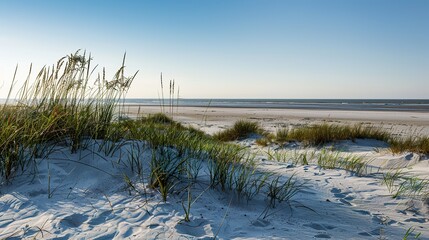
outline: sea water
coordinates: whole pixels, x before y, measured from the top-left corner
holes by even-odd
[[[161,105],[168,106],[172,105],[182,107],[192,106],[195,107],[216,107],[239,108],[256,108],[279,109],[313,109],[336,110],[353,110],[376,111],[402,111],[425,112],[429,112],[429,99],[181,99],[150,99],[130,98],[125,100],[125,105],[159,106]]]

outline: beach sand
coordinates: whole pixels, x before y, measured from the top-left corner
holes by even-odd
[[[406,136],[415,135],[429,135],[429,113],[425,112],[407,112],[403,111],[399,112],[389,111],[350,111],[342,110],[317,110],[311,109],[307,110],[293,109],[272,109],[250,108],[226,108],[204,107],[179,107],[173,107],[173,118],[178,121],[194,126],[210,133],[232,126],[235,121],[242,119],[257,121],[264,127],[268,129],[275,129],[281,127],[291,127],[303,125],[322,123],[345,124],[356,124],[371,125],[383,128],[395,134]],[[161,111],[160,106],[126,106],[125,111],[131,116],[135,116],[139,113],[144,115],[157,113]],[[170,109],[166,107],[163,112],[170,114]]]
[[[429,173],[429,161],[427,157],[413,153],[391,154],[386,143],[373,140],[342,141],[334,144],[334,148],[345,154],[355,154],[367,159],[370,167],[367,174],[360,176],[341,169],[322,169],[313,162],[307,165],[295,165],[290,162],[291,156],[277,161],[268,158],[267,151],[313,151],[320,154],[319,148],[296,149],[274,145],[266,147],[257,146],[253,137],[236,142],[255,154],[257,169],[279,175],[282,182],[294,175],[299,183],[304,184],[302,189],[290,202],[280,203],[274,208],[267,208],[267,197],[262,195],[247,201],[230,192],[208,187],[208,175],[207,164],[203,164],[200,181],[192,190],[193,200],[190,222],[183,222],[184,212],[182,205],[186,200],[187,190],[171,193],[166,203],[162,201],[160,195],[156,190],[148,188],[140,176],[133,176],[129,169],[119,163],[118,159],[129,151],[126,146],[112,156],[99,155],[87,150],[72,155],[67,149],[59,148],[48,160],[40,161],[36,173],[17,177],[12,184],[3,184],[0,189],[0,239],[31,239],[214,239],[293,239],[402,239],[407,230],[412,231],[411,236],[420,233],[421,239],[429,239],[429,210],[427,200],[404,198],[393,199],[382,180],[383,173],[392,169],[401,169],[412,176],[427,177]],[[429,117],[427,113],[284,110],[179,107],[174,113],[174,119],[212,133],[230,126],[238,119],[247,119],[260,122],[267,129],[325,122],[342,124],[357,123],[378,125],[402,135],[423,134],[428,133]],[[140,109],[141,113],[150,114],[159,112],[159,107],[145,107]],[[135,190],[131,189],[123,179],[124,173],[132,177]],[[129,108],[128,113],[135,116],[138,108]],[[142,156],[150,163],[150,150]],[[96,140],[91,146],[97,146]]]

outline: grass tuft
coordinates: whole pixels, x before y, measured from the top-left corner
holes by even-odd
[[[235,123],[232,128],[224,130],[214,134],[214,138],[221,141],[232,141],[242,139],[247,137],[252,134],[257,134],[262,136],[266,135],[266,131],[256,122],[253,122],[244,120],[240,120],[236,122]]]
[[[163,113],[158,113],[156,114],[150,115],[148,116],[144,119],[142,120],[144,121],[152,123],[167,124],[179,124],[176,122],[170,117]]]
[[[277,130],[274,140],[280,144],[290,141],[296,141],[301,142],[305,145],[321,146],[327,143],[344,140],[367,139],[373,139],[383,141],[389,144],[390,148],[393,153],[399,153],[407,151],[424,154],[429,154],[429,136],[411,136],[407,138],[401,138],[392,136],[391,134],[378,127],[357,125],[352,126],[346,125],[320,124],[300,127],[291,130],[285,129],[281,129]]]
[[[425,154],[429,154],[429,137],[425,136],[418,137],[414,136],[410,136],[410,137],[404,139],[398,138],[393,138],[389,140],[390,148],[393,153],[398,153],[407,151]]]
[[[91,67],[92,57],[78,51],[77,52],[64,57],[51,67],[43,67],[36,77],[33,83],[30,82],[32,69],[30,68],[27,79],[19,90],[15,99],[11,101],[13,87],[11,87],[7,101],[0,110],[0,176],[7,180],[11,179],[14,174],[25,171],[36,158],[46,158],[57,144],[66,144],[72,152],[76,152],[80,149],[86,147],[89,139],[105,139],[112,123],[115,119],[116,111],[121,112],[119,102],[124,96],[137,73],[129,77],[124,76],[124,62],[111,81],[106,80],[104,71],[96,77],[95,83],[91,84],[92,75],[95,69]],[[14,86],[15,76],[12,85]]]
[[[317,125],[303,127],[294,129],[288,132],[287,137],[281,134],[282,140],[293,140],[302,142],[309,145],[322,145],[331,142],[343,140],[354,140],[360,138],[374,139],[378,140],[385,141],[389,139],[389,134],[379,128],[371,127],[364,127],[361,125],[348,126],[321,124]]]

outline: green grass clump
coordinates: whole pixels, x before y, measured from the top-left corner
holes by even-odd
[[[192,198],[191,187],[205,185],[209,179],[209,188],[219,188],[223,191],[235,194],[239,199],[243,197],[248,201],[260,193],[270,196],[277,202],[287,201],[295,195],[295,185],[290,182],[280,186],[278,179],[270,189],[277,192],[268,194],[271,174],[258,171],[254,160],[255,156],[242,147],[234,144],[219,142],[228,138],[238,139],[253,133],[265,136],[265,132],[256,122],[238,121],[230,132],[218,134],[218,138],[212,137],[195,128],[184,126],[163,113],[133,120],[122,115],[123,111],[121,104],[135,75],[128,77],[124,76],[124,62],[111,81],[106,80],[104,71],[95,78],[95,84],[91,84],[91,76],[94,70],[91,66],[92,58],[77,53],[61,58],[52,68],[46,67],[41,70],[32,84],[27,80],[19,91],[13,105],[6,103],[0,110],[0,170],[1,184],[24,172],[32,163],[37,174],[37,164],[48,159],[52,151],[64,148],[79,154],[83,149],[101,157],[115,156],[115,164],[124,169],[122,175],[129,191],[136,191],[143,196],[135,186],[128,174],[133,173],[148,186],[158,191],[163,201],[167,201],[170,193],[178,193],[187,187],[187,204],[182,204],[185,214],[185,221],[190,221],[190,211],[192,203],[199,197]],[[48,197],[52,197],[51,183],[48,176]],[[174,89],[174,81],[170,82],[171,96]],[[202,172],[206,173],[202,182],[199,177]]]
[[[271,140],[267,137],[261,137],[263,138],[259,138],[254,142],[258,145],[264,147],[268,146],[271,142]]]
[[[320,145],[331,142],[343,140],[354,140],[358,138],[377,139],[375,140],[387,141],[390,135],[384,131],[379,128],[371,127],[364,127],[361,125],[348,126],[324,124],[318,124],[320,125],[315,125],[297,128],[292,130],[288,132],[287,137],[283,135],[280,137],[284,140],[293,140],[303,142],[310,145]]]
[[[284,183],[280,183],[280,181],[279,181],[281,177],[279,176],[271,180],[271,181],[268,185],[268,190],[267,197],[268,197],[270,201],[269,206],[273,207],[274,209],[276,206],[276,200],[279,204],[280,203],[284,201],[287,202],[291,200],[300,190],[303,186],[303,184],[298,184],[298,183],[294,178],[295,173],[291,175]]]
[[[429,137],[425,136],[418,137],[414,136],[410,136],[410,137],[404,139],[398,138],[391,138],[388,142],[393,153],[398,153],[407,151],[425,154],[429,154]]]
[[[46,157],[56,144],[65,144],[73,152],[86,146],[87,139],[104,139],[114,119],[120,98],[124,96],[135,76],[124,77],[124,62],[111,81],[106,80],[104,72],[96,78],[95,84],[91,84],[90,80],[95,69],[91,67],[92,57],[76,52],[60,59],[53,67],[43,67],[37,75],[34,82],[30,83],[31,75],[31,66],[27,79],[17,93],[16,97],[12,102],[10,98],[15,82],[16,71],[6,102],[0,110],[0,176],[8,180],[18,171],[22,172],[37,158]]]
[[[412,136],[404,138],[395,137],[383,129],[371,126],[363,126],[359,124],[354,126],[344,125],[322,124],[316,124],[318,125],[304,126],[290,130],[286,129],[281,129],[277,130],[274,140],[279,143],[282,143],[290,141],[298,141],[303,143],[306,145],[310,145],[317,146],[332,142],[344,140],[367,139],[373,139],[383,141],[389,144],[390,148],[393,153],[399,153],[407,151],[425,154],[429,154],[429,137],[425,136]]]
[[[221,141],[232,141],[248,137],[251,134],[256,134],[264,136],[266,133],[264,129],[256,122],[253,122],[244,120],[240,120],[236,122],[235,123],[232,128],[227,129],[214,134],[214,138]]]
[[[172,119],[172,118],[163,113],[155,113],[157,114],[149,115],[145,118],[141,119],[144,121],[153,123],[166,124],[180,124],[176,122]]]
[[[284,143],[290,140],[289,135],[289,130],[286,128],[281,128],[276,130],[275,137],[274,136],[275,141],[280,143]]]
[[[293,165],[307,165],[311,163],[315,163],[320,167],[324,169],[343,169],[354,173],[359,176],[365,174],[367,169],[368,162],[363,159],[365,158],[357,155],[349,154],[345,154],[338,151],[333,151],[329,149],[324,148],[320,151],[302,151],[292,150],[294,151],[274,150],[275,151],[270,150],[266,151],[266,153],[268,160],[283,162],[286,162]]]
[[[420,199],[424,200],[429,199],[429,179],[422,179],[417,177],[413,177],[407,176],[400,170],[392,170],[383,174],[383,184],[386,185],[387,189],[392,196],[392,198],[406,197],[414,199]]]

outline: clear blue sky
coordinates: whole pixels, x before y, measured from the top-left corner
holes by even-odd
[[[6,96],[15,65],[19,63],[21,80],[25,75],[31,61],[38,68],[46,64],[52,64],[59,58],[78,49],[85,49],[93,54],[95,62],[107,67],[108,73],[112,74],[121,63],[123,52],[127,52],[127,67],[129,72],[140,71],[127,97],[156,97],[159,90],[159,75],[162,71],[166,79],[174,78],[180,86],[181,97],[188,98],[429,98],[429,1],[360,0],[321,1],[317,0],[277,1],[238,1],[232,0],[218,1],[188,0],[180,1],[108,1],[0,0],[0,98]]]

